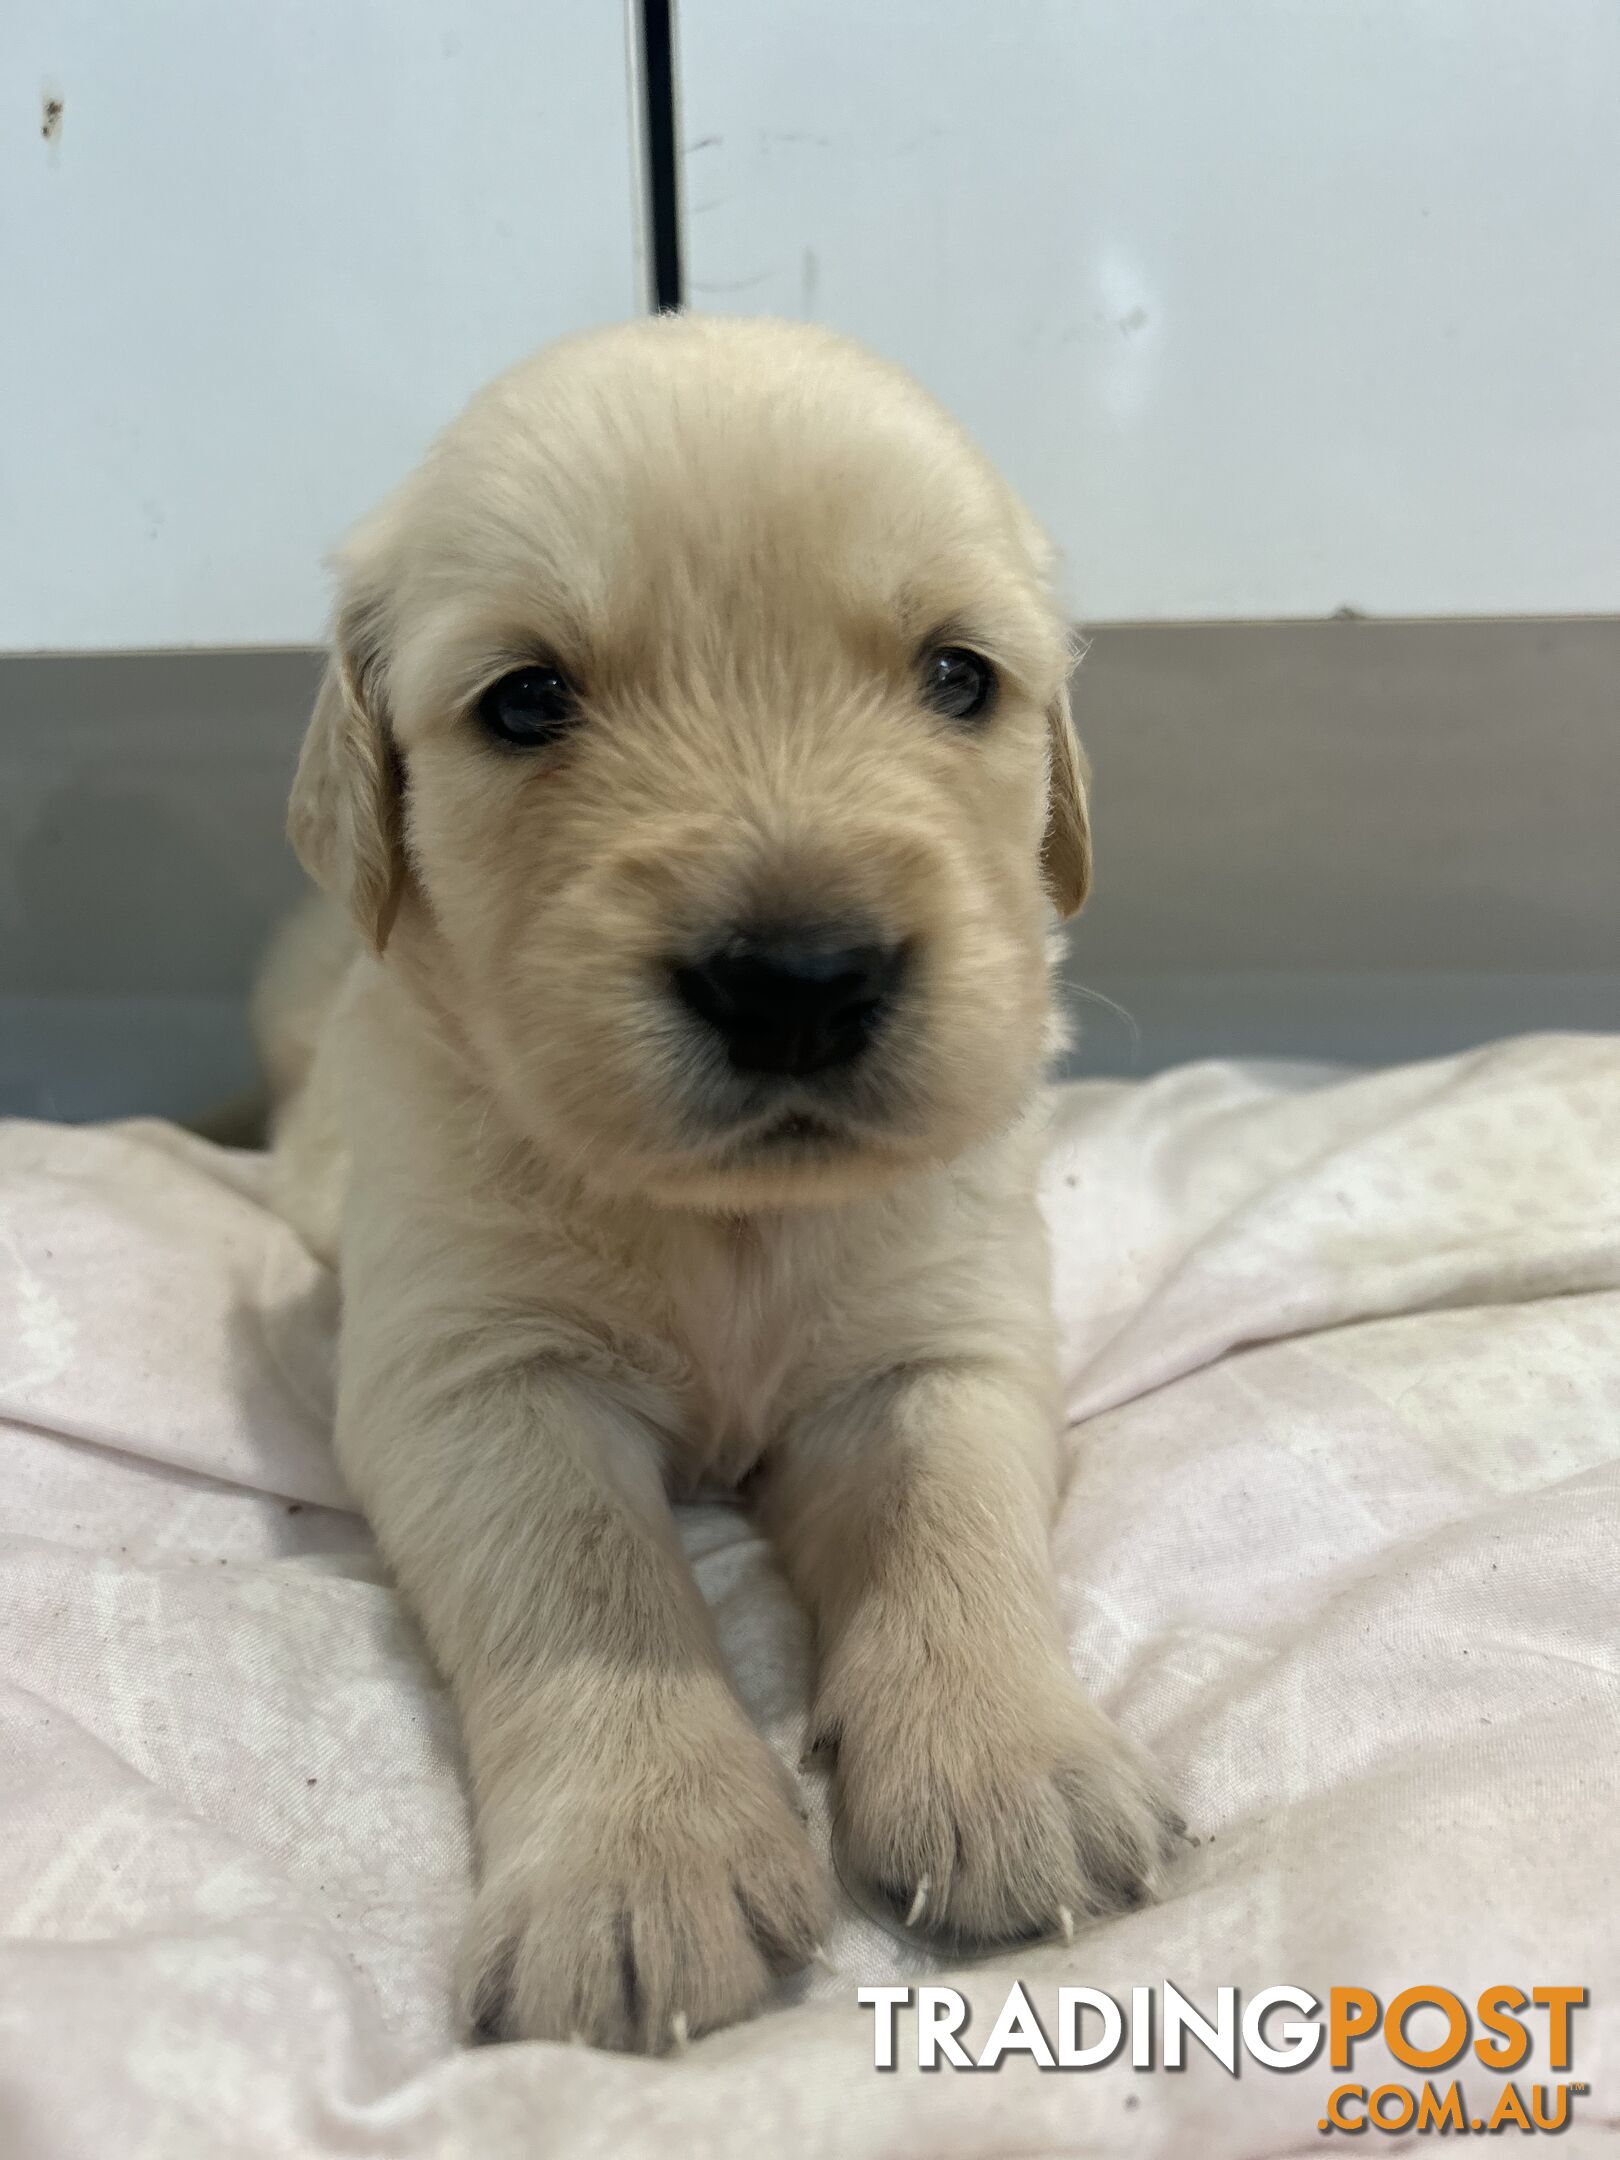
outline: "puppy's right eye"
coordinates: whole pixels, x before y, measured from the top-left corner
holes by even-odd
[[[482,694],[475,709],[477,718],[484,731],[500,742],[519,749],[542,749],[560,737],[577,717],[578,695],[565,675],[555,666],[543,664],[519,669],[503,677]]]
[[[923,688],[926,702],[942,716],[957,720],[977,719],[988,713],[996,698],[997,678],[991,663],[978,653],[963,647],[942,646],[927,654],[924,664]]]

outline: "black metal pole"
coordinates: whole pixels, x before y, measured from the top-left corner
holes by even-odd
[[[650,246],[651,304],[657,312],[678,311],[684,303],[679,211],[679,140],[676,108],[674,0],[641,0],[643,126],[646,161],[647,225]]]

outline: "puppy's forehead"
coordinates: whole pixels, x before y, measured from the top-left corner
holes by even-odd
[[[645,323],[560,343],[497,380],[441,439],[423,472],[407,520],[418,574],[505,639],[532,632],[591,645],[691,631],[690,615],[870,618],[921,634],[972,606],[1026,614],[1043,589],[1039,534],[1008,488],[952,420],[905,374],[834,335],[791,324],[691,319]]]

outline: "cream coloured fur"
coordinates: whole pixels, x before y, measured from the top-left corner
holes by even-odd
[[[1045,1547],[1059,1459],[1047,1258],[1034,1193],[1042,1067],[1052,1040],[1047,925],[1082,900],[1090,871],[1083,768],[1067,717],[1067,648],[1036,529],[982,457],[910,380],[832,335],[781,324],[679,319],[632,325],[556,345],[487,389],[345,551],[335,652],[296,779],[289,827],[304,862],[361,933],[350,959],[306,922],[261,1001],[261,1029],[280,1050],[277,1189],[310,1240],[342,1258],[338,1452],[454,1693],[465,1737],[484,1873],[462,1971],[468,2020],[484,2031],[658,2049],[750,2011],[815,1951],[828,1895],[785,1778],[736,1701],[674,1532],[668,1497],[706,1478],[748,1488],[814,1623],[820,1664],[810,1736],[832,1771],[841,1856],[917,1924],[975,1940],[1060,1930],[1153,1890],[1178,1827],[1150,1768],[1083,1696],[1067,1667]],[[667,961],[736,921],[775,911],[873,920],[917,956],[903,1004],[856,1076],[836,1088],[744,1089],[722,1070],[667,991]],[[469,710],[497,676],[544,656],[580,687],[580,721],[560,746],[517,756],[482,738]],[[918,655],[938,642],[969,644],[996,663],[1000,700],[983,724],[942,721],[920,701]],[[836,1137],[772,1138],[780,1112],[813,1103]]]

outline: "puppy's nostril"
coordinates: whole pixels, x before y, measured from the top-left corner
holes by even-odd
[[[872,943],[842,945],[808,931],[739,935],[695,961],[673,968],[674,987],[683,1004],[723,1038],[731,1063],[740,1070],[803,1076],[854,1061],[865,1049],[900,980],[904,961],[903,948]]]

